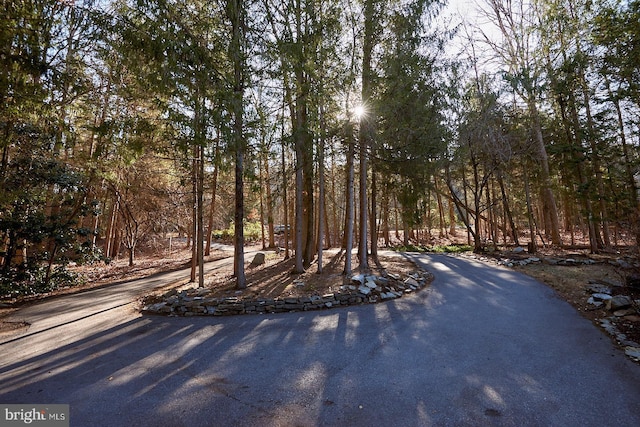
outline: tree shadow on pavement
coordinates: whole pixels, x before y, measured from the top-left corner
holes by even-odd
[[[532,301],[514,302],[508,299],[517,296],[496,277],[479,268],[474,279],[441,280],[458,269],[460,264],[443,258],[434,271],[437,287],[383,304],[353,306],[325,311],[227,317],[171,318],[151,316],[137,317],[40,354],[0,362],[1,403],[68,403],[71,408],[71,425],[202,426],[254,426],[489,425],[596,425],[604,419],[615,419],[626,425],[640,424],[639,370],[636,366],[610,354],[605,340],[576,355],[589,359],[576,361],[571,349],[585,343],[567,335],[577,327],[547,331],[547,344],[561,347],[547,357],[534,336],[546,323],[533,326],[525,307]],[[29,336],[0,346],[0,351],[7,354],[10,346],[26,346],[38,336]],[[594,363],[601,363],[599,375],[588,375]],[[614,359],[613,368],[602,360]],[[500,280],[517,280],[511,274]],[[612,385],[611,378],[625,377]],[[525,282],[524,289],[537,286]]]

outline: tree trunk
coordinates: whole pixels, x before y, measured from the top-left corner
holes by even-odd
[[[198,227],[197,208],[198,204],[197,193],[197,179],[197,147],[194,146],[192,153],[193,158],[192,163],[191,177],[192,183],[192,203],[191,212],[192,216],[191,231],[192,238],[191,253],[191,261],[190,282],[195,282],[197,271],[197,243]]]
[[[271,180],[269,166],[269,157],[268,152],[265,155],[264,163],[266,194],[268,235],[269,241],[269,248],[274,248],[275,246],[274,228],[273,205],[273,197],[271,189]]]
[[[219,160],[219,153],[220,137],[218,132],[218,136],[216,138],[216,143],[214,151],[214,167],[212,181],[211,203],[210,208],[208,220],[207,241],[205,251],[205,256],[209,256],[211,247],[214,218],[216,204],[218,173],[219,168],[218,164]]]
[[[441,194],[438,188],[437,180],[438,180],[437,176],[435,175],[433,176],[434,190],[436,194],[436,199],[438,208],[439,234],[438,233],[439,238],[444,238],[446,233],[445,229],[444,208]]]
[[[543,208],[550,217],[550,222],[552,243],[558,246],[562,246],[558,213],[556,201],[552,191],[552,183],[550,175],[550,170],[547,153],[542,132],[538,110],[534,99],[529,99],[528,104],[529,112],[532,118],[532,124],[536,142],[537,142],[538,153],[541,169],[541,174],[543,189]]]
[[[259,203],[260,223],[260,227],[262,246],[262,250],[266,250],[266,243],[265,226],[264,203],[263,190],[262,192],[264,186],[263,171],[262,159],[258,159],[258,170],[259,192]]]
[[[305,43],[307,28],[303,33],[303,9],[300,0],[296,0],[295,9],[295,19],[297,40],[295,42],[295,50],[296,56],[294,60],[295,92],[295,115],[292,119],[296,159],[296,243],[296,254],[295,273],[303,273],[305,269],[309,267],[315,253],[314,236],[315,229],[314,225],[313,176],[313,143],[309,129],[308,115],[309,91],[309,77],[305,71],[305,66],[307,59],[307,47]]]
[[[456,218],[455,214],[454,203],[450,200],[448,201],[449,213],[449,217],[450,225],[449,234],[454,237],[458,236],[457,235],[456,226]]]
[[[355,153],[353,137],[353,131],[351,123],[347,122],[345,126],[345,136],[348,146],[346,182],[346,207],[345,226],[344,230],[345,236],[345,263],[343,273],[346,277],[352,274],[352,265],[351,258],[353,242],[354,210],[354,176],[355,174],[353,158]]]
[[[471,232],[469,212],[468,205],[469,207],[468,199],[468,195],[467,186],[468,188],[466,177],[465,168],[463,165],[462,170],[462,178],[464,198],[464,207],[465,207],[464,211],[458,206],[459,211],[460,215],[463,215],[467,231],[467,243],[470,247],[471,243]],[[449,185],[449,186],[451,190],[451,186]],[[454,197],[456,196],[452,194]]]
[[[363,115],[359,119],[359,138],[360,148],[359,152],[360,164],[360,172],[359,191],[360,195],[359,230],[359,262],[361,271],[367,271],[369,267],[368,264],[368,251],[367,247],[368,243],[367,229],[368,225],[368,208],[367,191],[368,155],[367,151],[371,142],[372,132],[372,121]],[[362,108],[368,105],[371,96],[373,79],[371,66],[373,49],[375,45],[375,34],[377,24],[375,14],[375,0],[365,0],[364,7],[364,32],[362,66],[362,85],[361,90]]]
[[[232,114],[233,118],[233,140],[235,152],[235,201],[234,224],[234,271],[236,278],[236,289],[243,289],[247,287],[244,266],[244,235],[243,231],[244,209],[244,183],[243,179],[244,169],[244,148],[245,144],[243,132],[243,116],[244,110],[243,101],[245,60],[244,55],[244,48],[245,14],[243,0],[227,0],[227,14],[232,26],[232,35],[229,49],[234,69]]]
[[[370,225],[371,247],[371,255],[374,262],[378,262],[378,229],[377,222],[378,224],[377,215],[377,179],[375,171],[375,167],[371,173],[371,206]]]
[[[199,145],[198,150],[199,155],[198,158],[199,165],[198,172],[198,180],[197,193],[198,197],[197,204],[197,217],[198,221],[197,234],[197,241],[198,273],[198,285],[200,288],[204,287],[204,205],[204,145]]]
[[[618,127],[625,168],[628,191],[630,211],[629,217],[636,240],[636,244],[640,251],[640,207],[638,203],[638,191],[632,168],[632,161],[629,152],[621,106],[619,97],[611,91],[609,77],[605,75],[606,86],[611,100],[615,107]]]
[[[383,237],[385,246],[387,249],[390,245],[390,240],[389,217],[390,207],[388,190],[385,187],[382,194],[382,204],[381,208]]]
[[[509,201],[506,192],[503,176],[501,170],[498,173],[498,182],[500,187],[503,204],[503,208],[511,230],[514,243],[517,247],[520,245],[518,233],[511,211]]]
[[[526,159],[523,163],[523,169],[525,189],[525,194],[528,220],[530,236],[530,241],[528,247],[528,252],[532,254],[537,253],[536,238],[534,223],[534,217],[532,207],[530,192],[528,173],[528,169],[526,165]]]
[[[318,255],[317,266],[317,273],[321,274],[323,270],[323,240],[325,221],[325,168],[324,162],[325,148],[325,138],[326,132],[324,120],[324,113],[323,106],[320,106],[320,138],[318,152],[318,197],[319,201],[318,206],[318,224],[317,251]]]
[[[584,213],[588,226],[588,232],[590,244],[590,252],[597,253],[602,244],[598,226],[598,222],[593,209],[591,197],[588,190],[590,186],[589,180],[584,171],[583,165],[586,160],[582,151],[582,140],[579,135],[581,132],[576,102],[572,91],[569,91],[567,106],[560,100],[560,110],[568,140],[572,148],[573,163],[575,164],[578,181],[582,190],[582,198],[584,206]],[[566,112],[568,107],[573,125],[573,133],[570,122]]]
[[[300,274],[304,272],[303,247],[303,225],[304,221],[303,210],[303,183],[302,162],[301,158],[302,154],[298,148],[296,148],[296,164],[295,181],[296,185],[295,198],[295,260],[295,266],[294,273]]]
[[[283,121],[281,129],[281,157],[283,194],[283,211],[284,233],[285,254],[284,259],[289,259],[290,255],[289,238],[289,228],[288,201],[288,178],[286,169],[286,158],[285,153],[286,147],[284,135],[284,105],[283,108]]]

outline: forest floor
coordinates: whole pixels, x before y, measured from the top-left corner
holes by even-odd
[[[272,250],[264,250],[265,260],[264,264],[258,265],[252,265],[253,254],[248,256],[245,272],[247,284],[247,288],[241,291],[236,289],[236,282],[231,266],[205,276],[204,287],[213,290],[209,297],[216,297],[221,298],[233,296],[238,296],[245,299],[255,299],[260,298],[269,299],[321,295],[338,291],[342,285],[350,284],[351,280],[343,275],[345,259],[345,252],[335,249],[331,249],[323,251],[323,271],[319,275],[317,258],[304,273],[300,274],[293,273],[296,260],[292,257],[285,259],[283,253],[277,253]],[[418,270],[414,263],[408,260],[399,253],[386,251],[385,255],[380,255],[377,263],[370,258],[368,274],[379,275],[391,273],[404,277]],[[354,275],[359,272],[359,263],[357,255],[355,250],[352,256],[352,270]],[[194,287],[193,283],[185,283],[180,288]]]
[[[590,283],[598,282],[612,285],[613,294],[623,294],[631,296],[634,300],[640,299],[640,289],[625,286],[626,277],[640,272],[637,266],[638,257],[616,252],[600,255],[588,254],[586,250],[543,249],[535,255],[541,258],[568,259],[592,259],[594,264],[560,265],[541,262],[512,268],[540,280],[555,290],[559,296],[575,307],[580,314],[594,322],[612,315],[603,308],[599,308],[587,302],[589,295],[587,289]],[[323,274],[317,274],[317,262],[302,274],[291,274],[295,263],[292,258],[285,260],[283,253],[277,254],[273,251],[265,251],[265,263],[257,266],[246,265],[247,290],[236,291],[232,267],[221,268],[205,277],[205,287],[213,289],[213,297],[239,296],[243,298],[262,298],[293,297],[316,294],[320,295],[336,291],[346,282],[342,273],[344,265],[344,251],[331,250],[324,253]],[[23,304],[40,299],[142,278],[158,273],[186,268],[190,266],[190,251],[184,249],[152,256],[140,256],[133,267],[129,267],[125,259],[114,260],[107,265],[101,263],[73,268],[86,279],[76,287],[61,289],[42,295],[0,301],[0,333],[9,326],[1,319]],[[399,254],[385,252],[377,265],[370,261],[371,274],[379,274],[383,271],[403,275],[416,271],[416,266]],[[640,343],[640,315],[616,318],[613,324],[631,340]],[[462,256],[470,256],[494,263],[500,260],[524,258],[530,256],[525,253],[515,253],[508,250],[494,252],[481,257],[470,253]],[[213,251],[207,262],[231,256],[231,252]],[[186,280],[179,283],[172,283],[171,287],[181,289],[194,286]],[[354,250],[352,261],[354,273],[358,271],[358,260]],[[146,296],[146,302],[152,302],[159,294]],[[253,255],[248,255],[246,261],[251,261]],[[258,250],[259,246],[246,249]]]

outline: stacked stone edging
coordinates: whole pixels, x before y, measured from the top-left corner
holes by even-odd
[[[230,315],[306,311],[327,309],[344,306],[378,302],[396,299],[424,288],[431,278],[430,274],[423,271],[418,271],[408,275],[404,280],[399,276],[390,273],[385,277],[374,275],[357,275],[352,277],[351,284],[341,286],[340,291],[327,294],[295,297],[244,299],[240,297],[230,297],[218,298],[210,296],[211,290],[204,288],[193,288],[180,291],[172,290],[163,295],[163,301],[145,306],[142,310],[143,313],[158,314],[174,316],[221,316]]]

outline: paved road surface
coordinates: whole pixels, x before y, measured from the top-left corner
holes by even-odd
[[[219,318],[174,318],[139,316],[127,303],[128,284],[83,295],[101,302],[102,311],[74,319],[74,310],[85,303],[80,295],[60,298],[23,310],[16,316],[34,321],[34,327],[19,336],[0,338],[0,403],[70,403],[72,426],[604,426],[640,426],[640,366],[629,361],[601,332],[545,286],[518,273],[465,259],[436,255],[414,257],[437,276],[430,290],[392,302],[323,311]]]

